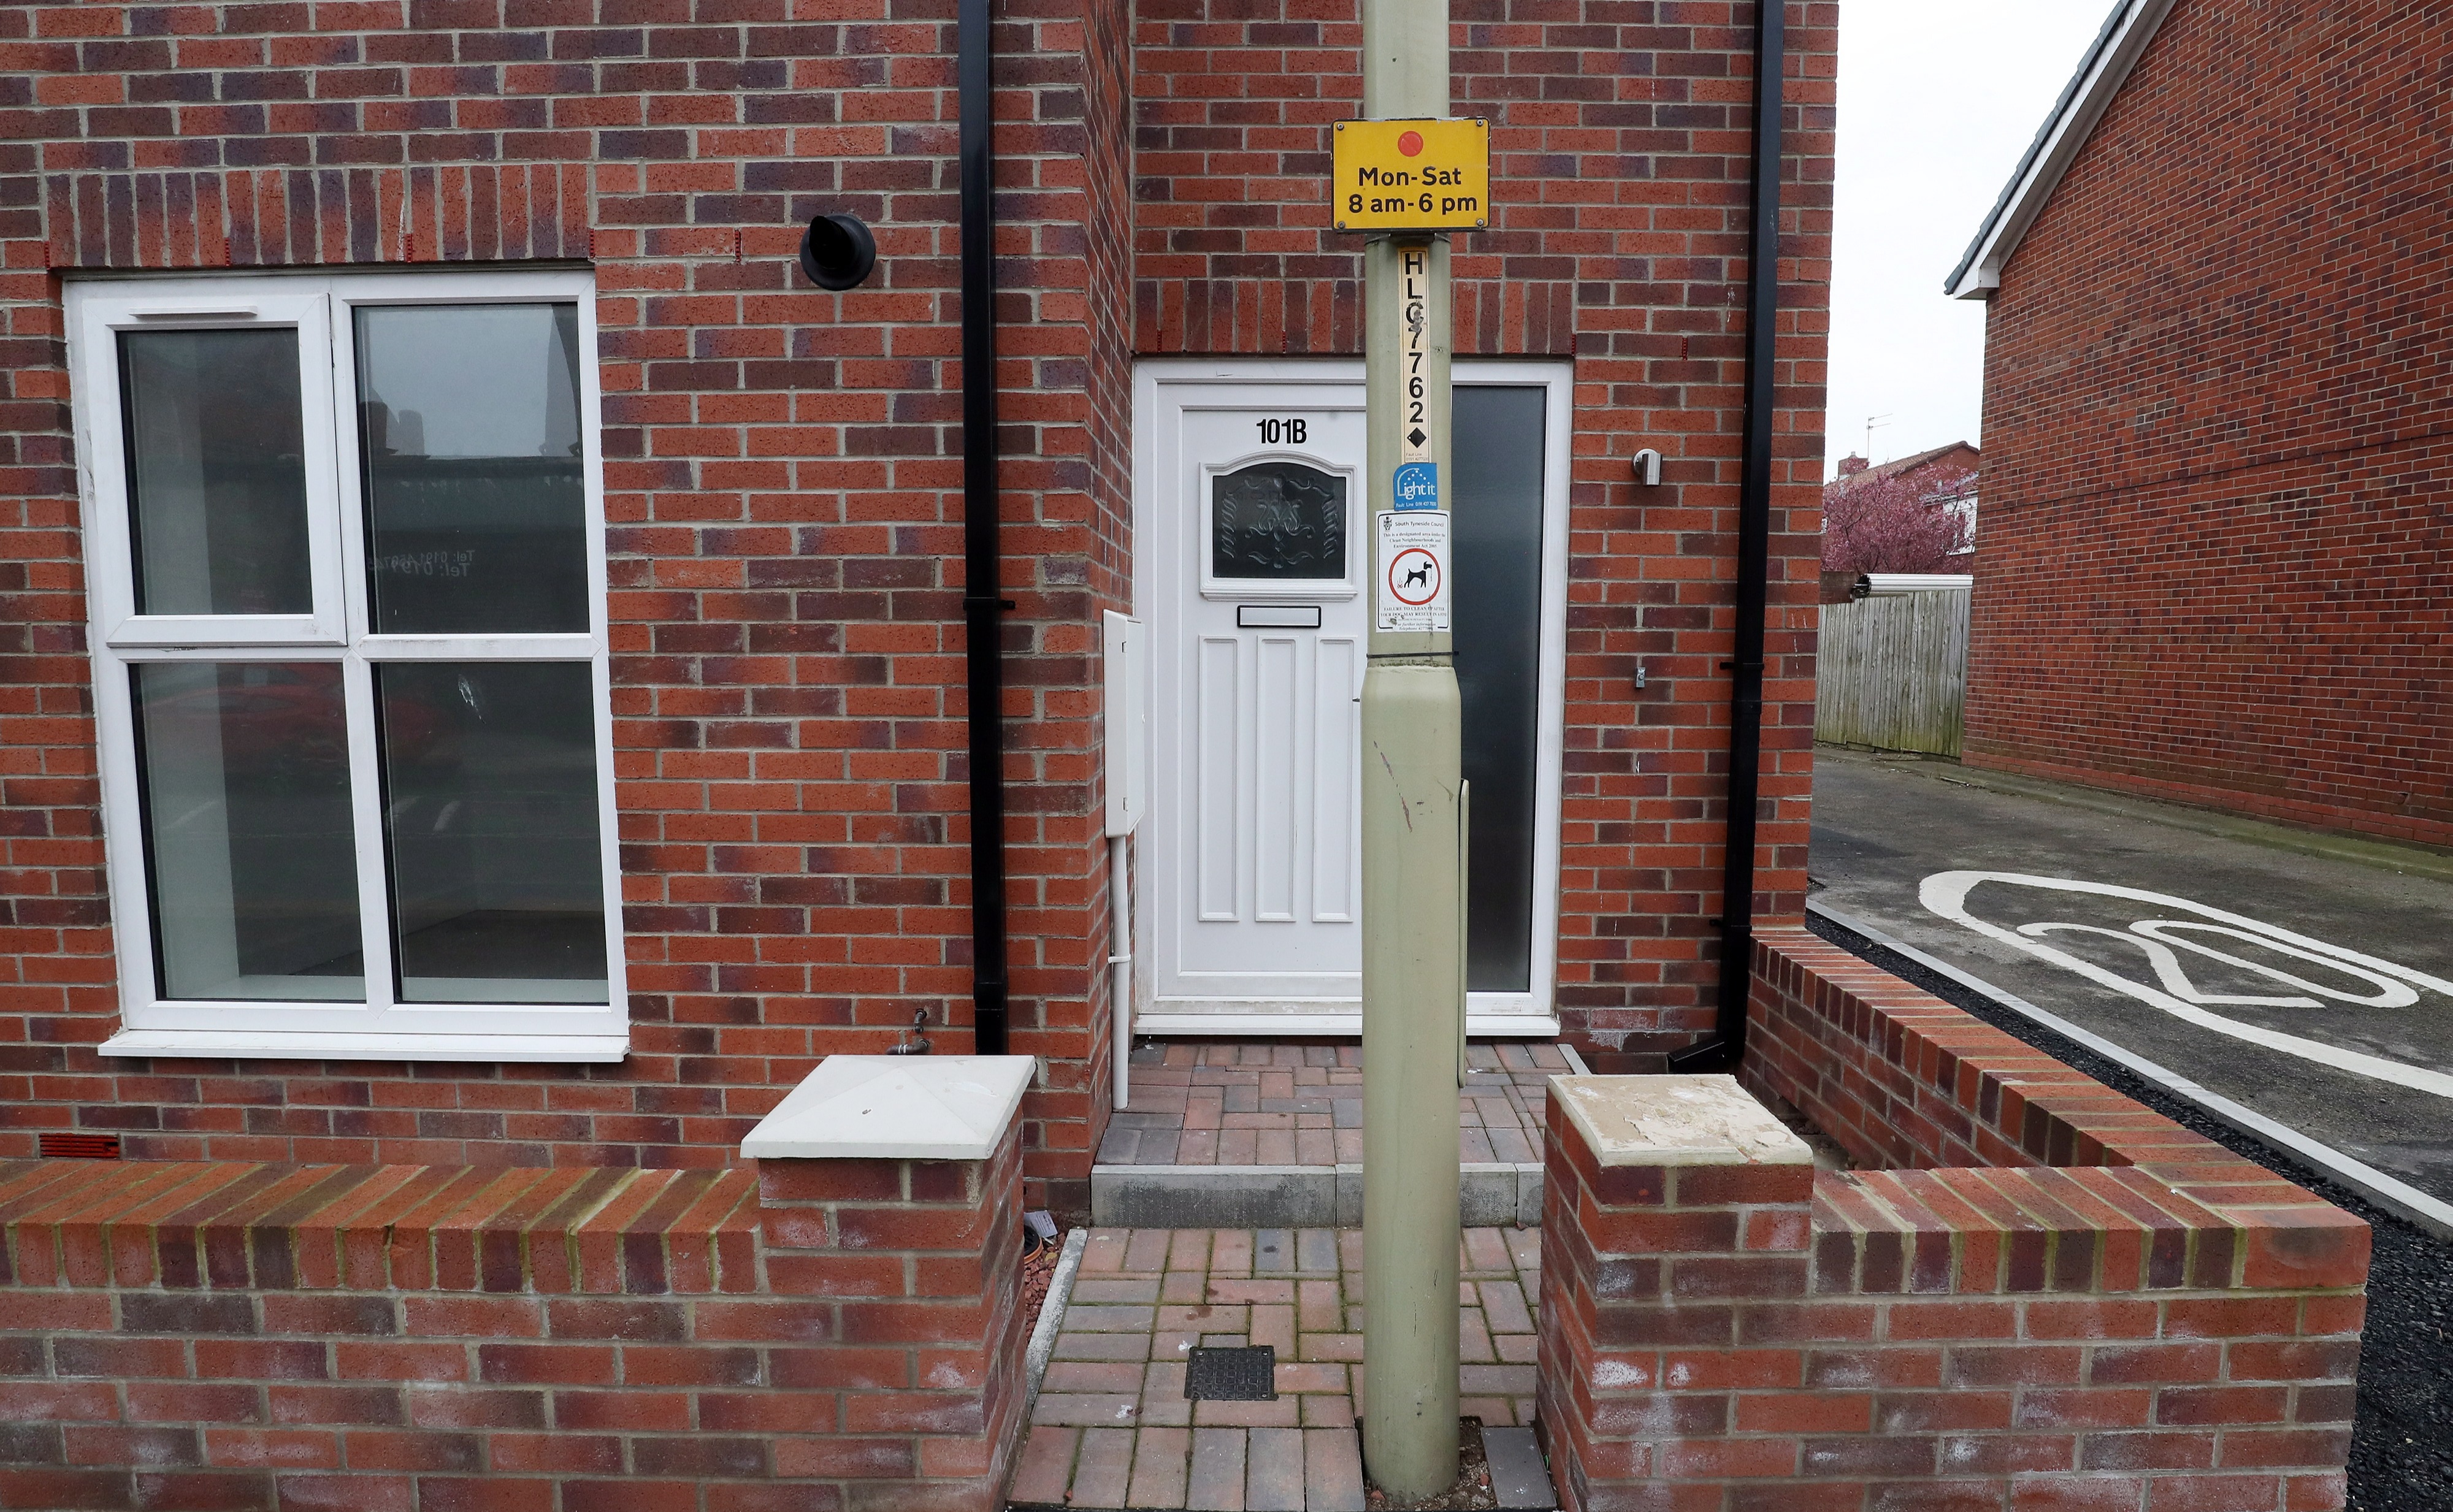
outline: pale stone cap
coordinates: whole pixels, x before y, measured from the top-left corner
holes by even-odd
[[[986,1160],[993,1154],[1034,1074],[1036,1060],[1029,1056],[925,1056],[837,1055],[827,1058],[745,1137],[740,1151],[748,1158]]]
[[[1563,1075],[1549,1078],[1550,1087],[1602,1166],[1669,1166],[1812,1164],[1811,1149],[1728,1075]]]

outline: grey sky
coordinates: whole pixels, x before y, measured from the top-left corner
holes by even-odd
[[[1943,283],[2096,33],[2113,0],[1851,0],[1842,10],[1826,476],[1847,453],[1865,448],[1866,417],[1889,413],[1890,423],[1873,431],[1871,457],[1876,463],[1960,439],[1980,440],[1984,306],[1943,297]]]

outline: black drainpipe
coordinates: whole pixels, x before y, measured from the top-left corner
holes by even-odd
[[[1002,720],[1001,611],[1011,605],[1000,596],[999,496],[997,473],[996,333],[994,308],[991,0],[960,0],[958,22],[959,167],[966,590],[963,602],[966,629],[975,1054],[1006,1053],[1008,984]]]
[[[1712,1035],[1667,1057],[1671,1071],[1691,1072],[1733,1069],[1745,1052],[1750,976],[1767,584],[1782,148],[1782,86],[1785,70],[1785,0],[1757,0],[1751,224],[1748,257],[1745,394],[1739,527],[1734,657],[1731,663],[1730,736],[1717,1021]]]

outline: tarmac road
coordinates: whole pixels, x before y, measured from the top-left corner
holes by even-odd
[[[1860,920],[2440,1199],[2453,1202],[2453,857],[2316,837],[2191,810],[1963,768],[1948,761],[1822,748],[1818,750],[1810,875],[1813,901]]]

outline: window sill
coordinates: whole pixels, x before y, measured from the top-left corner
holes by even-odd
[[[102,1055],[118,1057],[504,1063],[609,1064],[621,1062],[628,1054],[628,1035],[456,1035],[224,1030],[122,1030],[97,1047]]]

